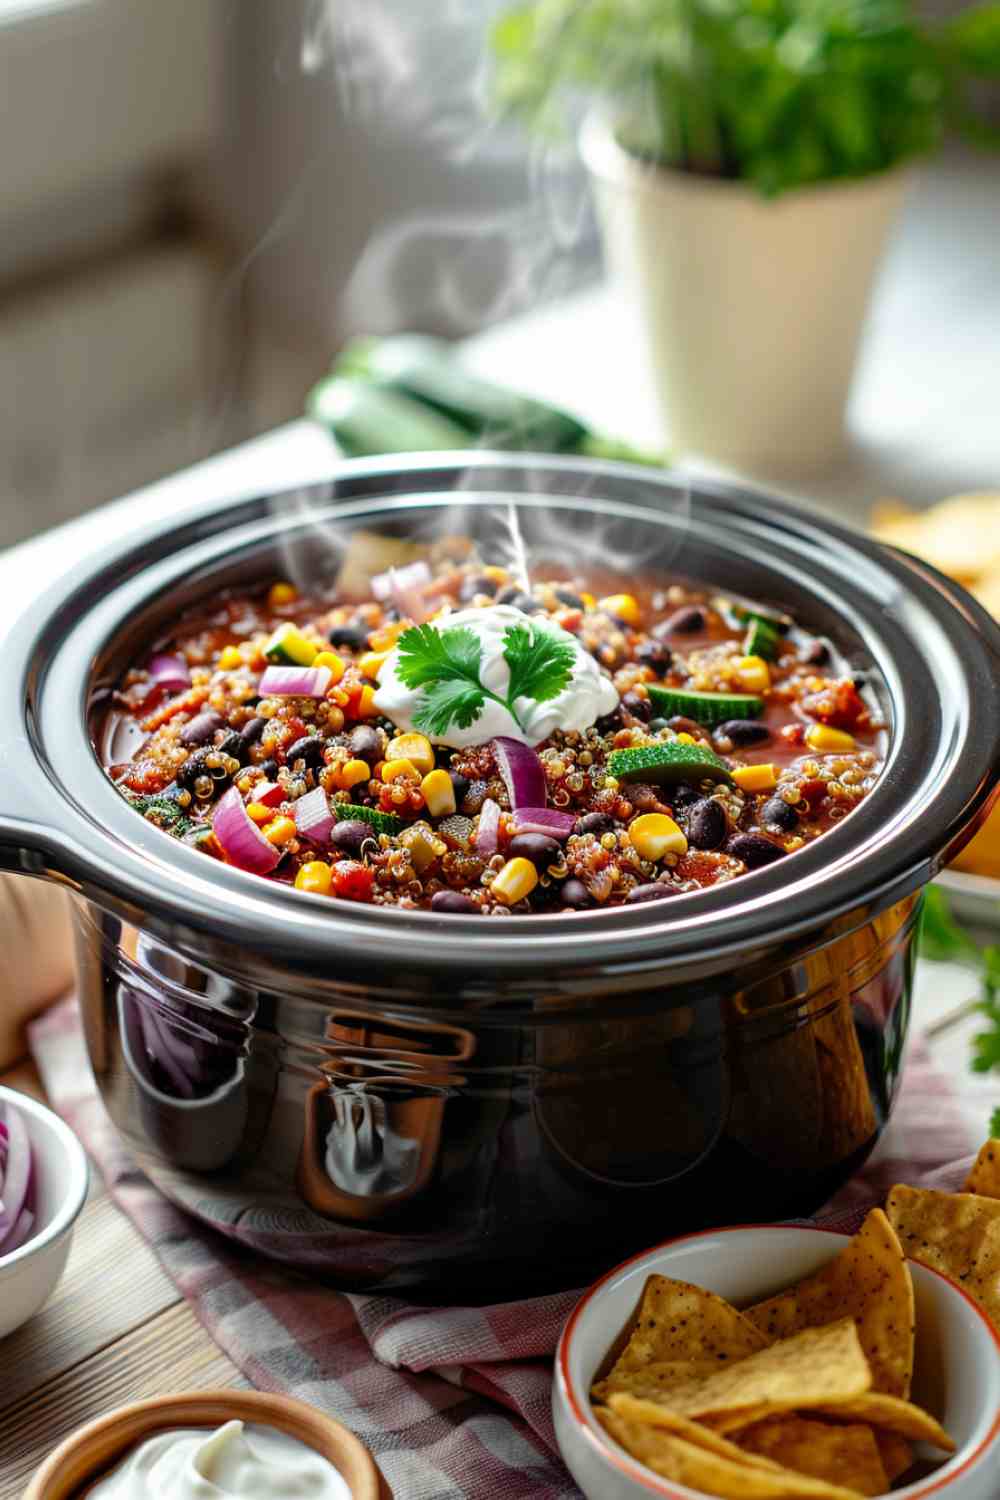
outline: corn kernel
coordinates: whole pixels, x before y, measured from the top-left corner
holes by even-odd
[[[334,767],[334,780],[339,789],[347,789],[371,779],[372,772],[367,762],[354,758]]]
[[[269,607],[276,608],[289,604],[298,598],[298,592],[294,585],[288,582],[280,581],[272,585],[268,593],[267,600]]]
[[[777,768],[771,763],[759,764],[739,767],[732,772],[734,782],[744,791],[757,792],[773,790],[777,783]]]
[[[848,750],[855,747],[855,738],[849,733],[823,724],[814,724],[806,731],[805,738],[806,743],[813,749],[819,751],[827,751]]]
[[[657,862],[670,853],[681,855],[687,853],[688,842],[682,831],[672,818],[662,814],[644,814],[633,820],[628,829],[628,834],[633,846],[642,858]]]
[[[378,674],[389,653],[370,651],[362,656],[358,662],[359,669],[364,676],[373,680],[377,680]]]
[[[500,585],[506,584],[508,578],[508,573],[506,569],[500,566],[492,565],[487,565],[480,570],[482,576],[490,579]]]
[[[297,829],[293,820],[287,817],[277,817],[262,829],[263,835],[271,844],[279,847],[287,844],[297,836]]]
[[[634,597],[628,594],[618,594],[602,598],[599,602],[599,607],[602,611],[619,619],[633,627],[637,627],[641,624],[642,616],[638,602]]]
[[[250,801],[245,808],[247,814],[253,822],[259,825],[269,823],[274,817],[274,809],[258,802]]]
[[[384,783],[390,783],[404,776],[418,779],[418,774],[416,768],[410,760],[405,758],[399,758],[391,760],[386,760],[381,767],[381,778]]]
[[[371,651],[377,653],[388,653],[395,645],[400,636],[409,628],[409,622],[404,620],[396,622],[392,622],[371,632],[368,638],[368,644]]]
[[[424,797],[428,812],[435,817],[454,814],[457,809],[454,786],[451,778],[444,769],[435,769],[424,776],[421,782],[421,791]]]
[[[770,672],[767,662],[759,656],[745,656],[738,659],[735,664],[736,675],[741,685],[748,691],[754,693],[765,693],[771,688]]]
[[[534,864],[526,858],[517,857],[507,861],[496,876],[490,886],[491,894],[506,905],[512,905],[527,897],[538,883],[539,876]]]
[[[220,655],[218,665],[221,670],[229,671],[239,669],[244,664],[240,649],[233,644],[224,648]]]
[[[585,608],[590,611],[596,609],[596,599],[591,593],[584,591],[580,593],[580,597],[583,602]]]
[[[322,861],[310,861],[302,866],[297,873],[295,881],[295,888],[309,892],[324,895],[329,893],[332,881],[332,871],[331,866]]]
[[[423,775],[433,770],[435,763],[435,755],[431,743],[424,735],[417,733],[405,733],[393,738],[388,745],[386,755],[387,760],[406,759]]]
[[[676,742],[686,744],[695,744],[695,738],[686,732],[681,732],[676,735]]]
[[[354,709],[354,717],[359,718],[364,718],[377,716],[379,711],[374,701],[375,691],[369,684],[365,684],[361,691]]]
[[[332,686],[340,681],[344,674],[345,668],[345,663],[342,658],[332,651],[324,650],[317,654],[312,663],[313,668],[327,667],[331,674],[328,686]]]

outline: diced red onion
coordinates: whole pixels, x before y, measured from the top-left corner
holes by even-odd
[[[535,808],[523,807],[514,812],[516,832],[533,832],[547,835],[561,841],[568,838],[576,822],[576,815],[549,808]]]
[[[157,653],[150,658],[147,669],[151,682],[171,692],[179,691],[190,687],[191,683],[190,671],[185,661],[175,654]]]
[[[391,567],[384,572],[373,577],[370,586],[373,597],[380,602],[388,601],[398,589],[419,589],[431,581],[431,571],[426,561],[421,558],[401,568]]]
[[[322,787],[317,787],[294,802],[294,819],[298,832],[313,843],[319,845],[329,844],[330,835],[335,819],[330,810],[326,794]]]
[[[331,671],[328,667],[310,668],[298,666],[269,666],[260,677],[259,690],[261,696],[284,696],[321,698],[330,684]]]
[[[523,807],[537,808],[545,806],[547,795],[545,772],[540,759],[534,749],[518,740],[502,736],[494,739],[495,757],[513,809],[517,810]]]
[[[265,875],[275,868],[281,858],[280,853],[263,835],[247,814],[238,788],[232,787],[224,795],[216,806],[212,818],[213,831],[221,846],[233,864],[244,870]]]
[[[250,800],[268,807],[277,807],[286,799],[285,789],[278,783],[265,781],[254,786],[250,795]]]
[[[0,1257],[15,1247],[10,1244],[25,1208],[32,1177],[32,1153],[27,1129],[18,1110],[8,1104],[5,1108],[5,1121],[7,1133],[7,1156],[3,1180],[3,1200],[0,1204]]]
[[[498,844],[500,815],[501,809],[494,799],[486,798],[480,811],[478,827],[475,839],[475,846],[478,853],[490,856],[496,852]]]

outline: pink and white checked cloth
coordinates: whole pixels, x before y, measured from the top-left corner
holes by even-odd
[[[476,1500],[481,1497],[569,1500],[579,1493],[558,1458],[550,1417],[551,1357],[562,1325],[577,1296],[574,1292],[479,1308],[424,1309],[384,1295],[343,1295],[231,1248],[164,1199],[132,1162],[99,1101],[83,1045],[75,1000],[68,1000],[46,1014],[31,1029],[31,1047],[53,1105],[70,1123],[96,1163],[115,1201],[127,1213],[216,1342],[257,1389],[288,1392],[330,1412],[359,1434],[373,1451],[396,1500]],[[912,1046],[897,1111],[874,1157],[819,1218],[828,1227],[852,1229],[895,1180],[955,1189],[969,1168],[970,1144],[954,1094],[918,1042]]]

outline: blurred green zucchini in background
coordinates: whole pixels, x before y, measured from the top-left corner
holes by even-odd
[[[368,338],[352,341],[337,358],[330,373],[313,388],[306,403],[309,415],[326,426],[347,456],[483,447],[496,450],[578,454],[655,465],[665,464],[664,456],[642,453],[617,440],[591,431],[584,423],[561,409],[495,384],[463,368],[446,342],[420,335],[403,335],[382,339]]]

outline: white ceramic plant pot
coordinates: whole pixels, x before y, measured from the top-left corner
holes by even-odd
[[[761,474],[804,472],[827,464],[842,446],[847,399],[868,303],[881,255],[911,177],[903,168],[841,184],[822,184],[766,201],[745,184],[650,166],[620,148],[603,118],[590,116],[581,133],[581,151],[593,181],[609,269],[638,328],[663,412],[666,441],[677,451],[700,455],[727,466]]]

